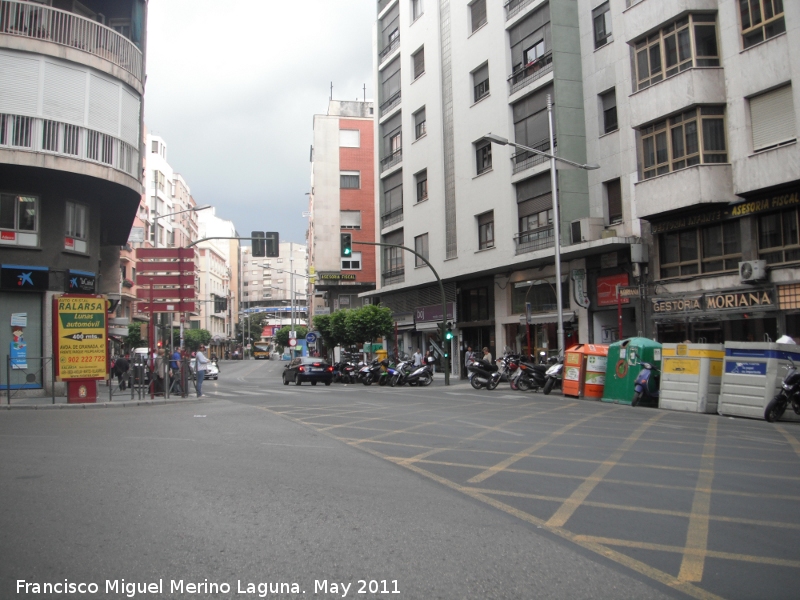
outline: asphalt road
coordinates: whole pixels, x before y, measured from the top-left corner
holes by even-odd
[[[514,598],[796,598],[800,572],[800,515],[792,509],[800,498],[800,430],[798,426],[624,407],[500,389],[477,392],[461,383],[445,389],[440,379],[425,389],[348,386],[282,386],[279,362],[224,362],[219,382],[205,382],[203,402],[100,410],[3,411],[0,420],[0,598],[254,598],[261,597]],[[33,583],[97,583],[97,594],[34,594]],[[124,585],[160,582],[162,591],[126,594]],[[172,582],[183,581],[183,593],[169,592]],[[283,592],[271,593],[268,583],[285,584]],[[188,592],[188,582],[199,583],[198,592]]]

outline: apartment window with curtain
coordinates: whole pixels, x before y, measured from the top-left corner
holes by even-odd
[[[492,169],[492,165],[491,142],[484,140],[475,143],[476,164],[477,174],[479,175]]]
[[[426,122],[426,109],[424,105],[421,109],[414,113],[415,135],[415,139],[419,139],[426,135],[427,131]]]
[[[544,65],[533,65],[551,50],[550,5],[546,4],[516,24],[509,30],[509,40],[511,52],[511,57],[514,73],[524,67],[539,68]]]
[[[603,184],[605,191],[608,220],[609,224],[621,223],[623,218],[622,207],[621,179],[614,179]]]
[[[592,11],[594,31],[594,40],[595,50],[613,41],[611,22],[611,16],[609,2],[605,2]]]
[[[415,80],[424,74],[425,70],[424,47],[422,47],[412,56],[413,70],[413,76]]]
[[[603,115],[603,133],[606,134],[618,130],[617,110],[615,88],[612,89],[600,95]]]
[[[360,189],[360,171],[341,171],[340,174],[340,189]]]
[[[641,170],[641,176],[646,179],[684,168],[700,164],[726,163],[727,159],[724,106],[702,106],[696,107],[643,128],[639,129],[640,141],[639,147]]]
[[[636,90],[640,90],[692,67],[712,67],[720,66],[717,38],[716,16],[712,14],[691,14],[671,23],[657,32],[636,42],[633,51],[635,55],[634,65],[635,69],[634,86]]]
[[[86,240],[88,226],[87,217],[88,209],[85,205],[68,201],[66,205],[65,232],[66,237],[68,237],[82,240]]]
[[[477,216],[478,226],[478,232],[479,250],[494,248],[494,222],[493,211],[489,211]]]
[[[739,0],[743,46],[746,49],[756,44],[776,36],[786,31],[784,16],[784,0]]]
[[[416,195],[416,202],[420,202],[428,199],[428,187],[427,168],[415,174]]]
[[[763,94],[750,98],[749,102],[751,122],[753,149],[757,152],[796,141],[796,124],[792,88],[790,84]]]
[[[411,10],[412,22],[417,20],[423,13],[423,0],[411,0]]]
[[[414,237],[414,244],[415,252],[417,253],[426,259],[429,259],[428,248],[428,234],[427,233]],[[415,256],[415,267],[421,267],[426,266],[425,262],[418,256]]]
[[[472,78],[474,94],[473,101],[476,102],[489,95],[489,71],[488,62],[472,72]]]
[[[486,0],[476,0],[469,5],[471,20],[471,30],[473,33],[482,26],[487,23]]]

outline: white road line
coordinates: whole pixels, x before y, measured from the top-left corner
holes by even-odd
[[[253,395],[260,396],[268,392],[264,391],[258,392],[254,391],[240,390],[235,390],[236,393],[249,395]]]
[[[307,448],[328,449],[332,449],[335,447],[327,446],[306,445],[296,444],[288,444],[276,443],[262,442],[261,445],[281,446],[292,447]]]
[[[456,422],[467,424],[476,427],[488,429],[508,434],[517,436],[524,437],[524,434],[517,433],[502,429],[496,429],[493,427],[478,424],[466,421],[460,420]]]

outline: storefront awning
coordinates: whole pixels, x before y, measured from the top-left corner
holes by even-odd
[[[436,322],[432,321],[430,322],[420,322],[416,323],[415,329],[418,331],[432,331],[436,330],[440,327],[441,323],[440,321]]]
[[[558,323],[558,316],[557,312],[549,312],[547,313],[535,313],[531,315],[530,324],[534,325],[537,324]],[[574,322],[576,316],[574,311],[563,311],[563,322]],[[525,325],[526,321],[525,315],[522,315],[520,319],[520,324]]]

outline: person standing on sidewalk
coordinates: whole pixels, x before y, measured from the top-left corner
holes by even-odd
[[[207,364],[209,363],[209,359],[205,355],[205,345],[201,344],[196,354],[197,391],[197,397],[202,397],[202,386],[207,368]]]
[[[469,371],[469,367],[476,358],[476,353],[473,351],[471,346],[468,346],[465,355],[465,366],[467,374],[467,378],[471,380],[473,373]]]
[[[180,368],[181,356],[180,349],[176,348],[171,357],[170,363],[171,375],[171,384],[170,393],[182,393],[182,381]]]

